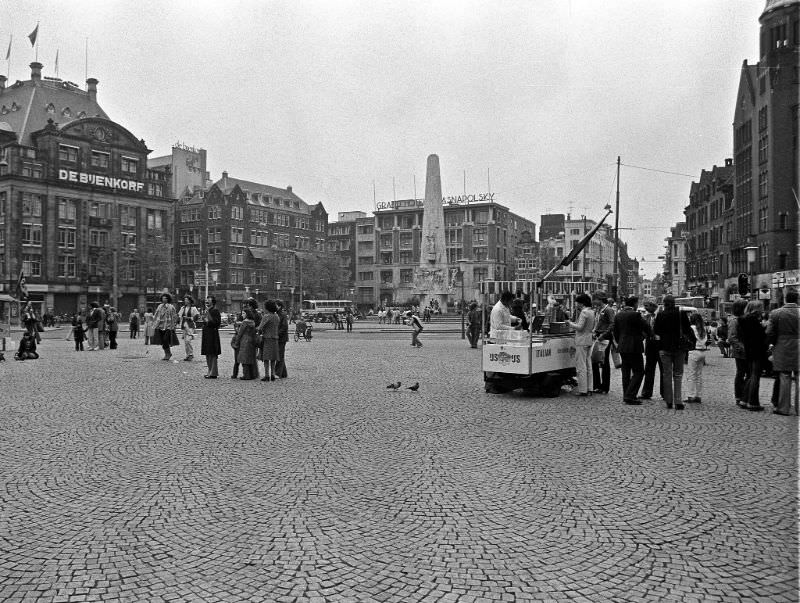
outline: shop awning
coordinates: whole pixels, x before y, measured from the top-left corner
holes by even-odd
[[[262,248],[255,248],[249,247],[248,249],[250,253],[255,259],[262,260],[269,260],[273,259],[273,256],[271,250]]]

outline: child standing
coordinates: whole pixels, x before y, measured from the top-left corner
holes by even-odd
[[[86,335],[80,315],[76,315],[72,321],[73,333],[73,337],[75,344],[75,351],[84,351],[84,345],[83,343],[86,338]]]

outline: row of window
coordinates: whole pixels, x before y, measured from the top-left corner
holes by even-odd
[[[77,257],[70,255],[59,255],[56,260],[56,277],[71,278],[77,278]],[[37,254],[23,254],[22,259],[22,269],[27,276],[32,277],[42,277],[42,256]],[[139,273],[139,269],[138,262],[134,260],[123,260],[120,264],[118,277],[123,281],[130,280],[137,280]],[[98,258],[94,258],[90,257],[87,266],[89,274],[94,276],[99,275],[101,271]]]
[[[262,224],[273,224],[279,226],[308,230],[310,222],[309,218],[304,216],[292,216],[285,214],[278,214],[271,212],[267,212],[263,210],[251,209],[251,222]],[[185,209],[180,211],[180,222],[187,223],[200,221],[201,217],[199,208]],[[222,219],[222,207],[214,205],[208,205],[208,219]],[[244,220],[244,209],[240,206],[233,206],[231,209],[231,218],[235,220]]]
[[[59,161],[77,164],[79,161],[80,151],[79,147],[62,144],[59,147]],[[102,151],[91,150],[89,163],[91,167],[104,169],[109,167],[110,163],[110,153]],[[123,174],[134,175],[138,173],[140,159],[123,155],[120,159],[119,167]]]
[[[42,214],[43,201],[47,196],[23,191],[20,195],[23,217],[40,218]],[[81,200],[61,197],[56,197],[58,212],[58,220],[63,221],[75,221],[77,217],[77,207]],[[87,204],[88,217],[108,219],[113,219],[115,206],[113,203],[92,201]],[[135,228],[137,224],[137,219],[140,209],[134,206],[124,205],[117,205],[121,228],[128,227]],[[152,230],[162,229],[164,225],[166,212],[164,210],[146,209],[146,215],[147,229]],[[7,191],[1,191],[0,196],[0,216],[7,216],[8,208]]]

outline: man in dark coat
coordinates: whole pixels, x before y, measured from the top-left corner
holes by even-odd
[[[640,405],[642,401],[636,398],[644,375],[644,366],[643,359],[644,347],[643,343],[644,339],[653,335],[652,329],[637,310],[638,302],[638,297],[630,296],[625,301],[625,306],[614,317],[613,332],[622,360],[622,368],[623,400],[626,405]]]
[[[651,399],[654,388],[656,368],[658,368],[659,378],[659,393],[663,399],[663,384],[661,378],[661,367],[658,342],[652,334],[645,342],[645,374],[640,399]],[[644,318],[652,330],[654,326],[657,307],[654,298],[645,299],[644,305],[646,312]]]
[[[599,342],[607,342],[611,339],[614,316],[614,311],[609,305],[605,292],[599,291],[592,294],[592,304],[595,309],[596,315],[594,334],[595,339]],[[610,344],[605,348],[602,362],[593,362],[593,378],[594,392],[599,393],[608,394],[610,387],[610,364],[609,360],[610,348]]]

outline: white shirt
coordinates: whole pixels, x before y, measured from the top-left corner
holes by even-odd
[[[509,308],[504,305],[500,300],[493,307],[490,316],[490,328],[494,330],[508,330],[512,329],[512,319]]]

